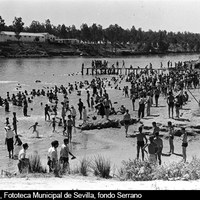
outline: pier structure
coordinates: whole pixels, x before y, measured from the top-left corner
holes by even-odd
[[[127,75],[131,73],[138,74],[142,71],[148,71],[149,74],[151,70],[156,71],[157,71],[158,74],[160,74],[169,70],[168,68],[160,68],[156,69],[150,68],[129,68],[124,67],[120,68],[102,68],[86,67],[82,66],[81,73],[83,75],[121,75],[119,74]]]

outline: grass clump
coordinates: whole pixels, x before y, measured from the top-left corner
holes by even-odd
[[[40,157],[37,151],[35,151],[34,154],[30,155],[29,158],[29,172],[32,173],[46,173],[47,171],[48,170],[44,167],[42,165]]]
[[[98,157],[95,157],[91,167],[92,167],[93,171],[95,176],[99,176],[103,178],[108,178],[110,177],[111,165],[110,160],[106,160],[105,158],[101,156],[96,156]]]
[[[91,165],[89,160],[87,158],[83,158],[82,161],[81,159],[79,165],[75,165],[77,166],[73,169],[72,173],[75,174],[80,174],[84,176],[88,176],[88,173],[90,170]]]

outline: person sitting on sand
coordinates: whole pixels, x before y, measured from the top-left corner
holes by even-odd
[[[122,104],[118,111],[116,111],[117,115],[118,113],[121,114],[125,114],[126,110],[125,106],[123,105]]]
[[[136,134],[137,140],[137,159],[139,159],[139,153],[141,148],[142,156],[142,160],[144,160],[144,151],[143,147],[145,146],[144,140],[144,138],[146,143],[147,143],[147,139],[145,135],[144,133],[143,135],[142,129],[143,131],[143,127],[141,125],[139,128],[139,132],[140,133]]]
[[[33,128],[33,132],[32,133],[36,132],[36,137],[39,138],[39,130],[38,132],[37,127],[41,127],[42,126],[37,123],[39,122],[35,122],[35,124],[29,127],[29,129]]]

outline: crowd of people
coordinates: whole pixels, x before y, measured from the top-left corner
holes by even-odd
[[[87,122],[89,117],[87,112],[92,112],[109,121],[111,115],[123,115],[125,131],[125,136],[128,137],[128,129],[130,125],[131,115],[129,110],[123,104],[116,111],[114,107],[114,99],[111,99],[106,88],[113,85],[112,89],[121,90],[132,106],[132,112],[136,111],[136,101],[138,101],[138,121],[147,116],[151,116],[151,108],[155,103],[155,107],[159,107],[159,99],[161,95],[165,98],[168,106],[168,114],[169,118],[179,118],[180,114],[179,110],[187,103],[189,96],[186,89],[197,88],[199,85],[199,74],[190,67],[188,67],[182,62],[177,62],[175,68],[166,73],[164,71],[161,73],[154,69],[142,70],[137,74],[131,73],[126,76],[122,75],[114,76],[109,80],[105,78],[96,77],[89,81],[70,83],[66,86],[62,85],[44,89],[33,89],[29,94],[25,89],[24,93],[20,91],[10,97],[9,91],[5,100],[0,96],[0,106],[4,106],[6,113],[10,112],[9,104],[11,103],[15,106],[22,107],[23,115],[27,118],[28,106],[33,102],[35,97],[43,96],[47,98],[49,103],[45,104],[44,111],[44,121],[52,127],[52,132],[56,132],[57,126],[63,129],[64,145],[61,155],[60,162],[63,166],[63,172],[69,157],[62,156],[70,154],[74,157],[67,145],[72,142],[73,137],[72,130],[76,130],[77,125],[76,122],[77,118],[82,122],[79,126],[84,126]],[[12,129],[8,116],[6,119],[6,143],[10,158],[18,157],[22,166],[22,161],[24,157],[28,144],[20,142],[17,127],[18,121],[16,116],[16,112],[13,112],[13,116]],[[150,160],[154,162],[158,159],[160,165],[163,145],[162,139],[159,136],[159,131],[154,131],[149,144],[146,137],[142,132],[143,128],[141,126],[137,135],[137,158],[139,158],[139,153],[141,148],[143,161],[145,149],[148,145],[148,152],[150,156]],[[58,161],[56,148],[59,146],[58,141],[53,141],[51,149],[49,150],[48,163],[50,170],[54,169],[55,174],[58,175],[57,171]],[[169,121],[168,125],[169,129],[169,135],[170,153],[174,153],[173,139],[174,135],[173,127]],[[187,134],[184,128],[183,133],[183,156],[185,162],[186,160]],[[71,106],[69,102],[70,94],[77,91],[78,101]],[[36,127],[42,126],[36,121],[29,129],[33,128],[33,133],[36,133],[36,137],[39,138],[39,132]],[[85,103],[82,99],[80,89],[84,87],[86,91]],[[20,148],[14,153],[14,136],[15,138],[15,145]],[[120,87],[123,80],[127,83],[123,89]],[[63,99],[58,99],[58,94],[63,94]],[[175,106],[176,116],[174,116],[174,108]],[[77,110],[80,115],[77,116]],[[97,60],[94,65],[98,64]],[[24,151],[19,153],[22,149]],[[156,128],[154,123],[153,127]]]

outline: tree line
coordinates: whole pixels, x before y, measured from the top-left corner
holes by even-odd
[[[145,31],[140,28],[136,29],[133,25],[130,29],[124,29],[120,26],[116,24],[110,26],[104,29],[100,24],[93,23],[90,27],[85,23],[82,24],[79,29],[74,25],[70,26],[66,26],[65,24],[60,25],[60,24],[56,26],[52,24],[50,20],[48,19],[43,23],[33,20],[29,26],[24,26],[24,22],[23,22],[21,17],[15,17],[12,25],[6,25],[4,20],[0,15],[0,31],[13,31],[16,33],[16,37],[20,38],[19,32],[29,32],[36,33],[47,32],[56,36],[56,37],[65,39],[70,38],[74,38],[84,42],[91,42],[95,44],[99,43],[103,43],[105,44],[109,42],[116,47],[117,44],[136,44],[143,47],[146,51],[152,51],[156,49],[160,51],[168,51],[170,46],[180,46],[186,51],[200,51],[200,33],[182,32],[168,32],[165,30],[153,31],[151,30]]]

